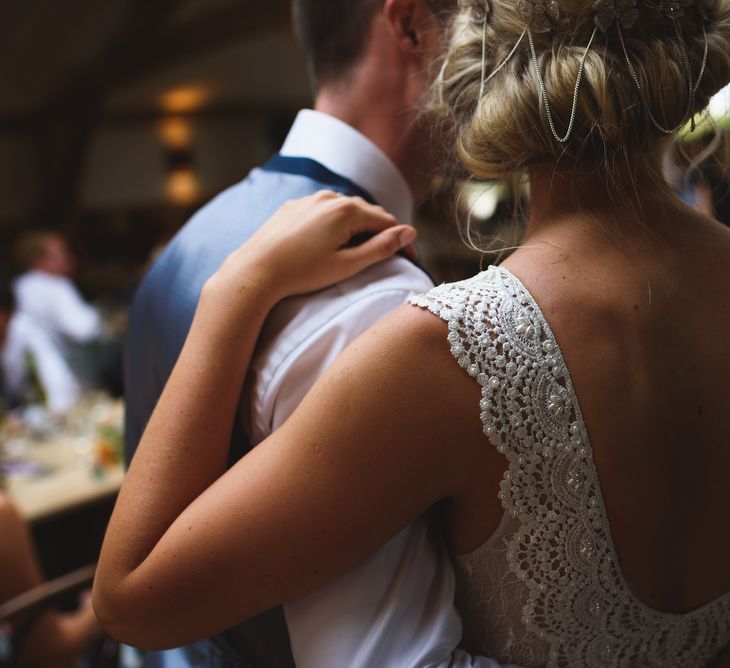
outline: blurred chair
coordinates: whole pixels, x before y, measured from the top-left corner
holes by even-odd
[[[0,605],[0,630],[4,627],[11,630],[5,632],[9,641],[6,645],[10,650],[5,657],[0,656],[0,667],[5,668],[20,668],[24,666],[19,653],[23,640],[35,623],[46,613],[71,595],[91,586],[95,570],[95,565],[90,565],[41,584]],[[106,635],[91,642],[85,663],[93,668],[110,668],[118,666],[119,644]]]

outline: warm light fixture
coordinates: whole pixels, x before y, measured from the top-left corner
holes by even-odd
[[[170,90],[160,96],[160,105],[163,111],[171,113],[185,113],[197,111],[205,105],[211,98],[211,93],[210,89],[203,85],[196,84],[194,85],[189,85]]]
[[[173,204],[180,206],[185,206],[190,205],[196,202],[200,195],[200,185],[197,177],[193,170],[190,166],[184,166],[173,169],[168,176],[167,189],[167,193],[170,200]]]
[[[171,203],[178,206],[188,206],[200,201],[200,183],[193,168],[194,158],[192,153],[193,127],[192,121],[183,115],[198,111],[207,104],[211,97],[211,89],[201,84],[191,84],[167,91],[159,99],[160,107],[166,115],[159,127],[160,135],[165,148],[170,171],[167,180],[167,195]]]
[[[160,132],[163,142],[168,149],[177,150],[190,149],[192,141],[192,124],[188,119],[179,117],[172,116],[164,118],[160,125]]]

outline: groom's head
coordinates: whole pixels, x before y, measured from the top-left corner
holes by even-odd
[[[418,33],[429,28],[427,22],[430,13],[441,18],[455,1],[445,0],[357,0],[293,0],[294,27],[306,57],[315,91],[321,86],[345,81],[366,54],[374,26],[375,16],[381,15],[392,24],[393,38],[406,37],[413,47],[413,38],[418,39]]]
[[[433,77],[433,66],[442,44],[445,23],[456,0],[292,0],[295,29],[307,61],[315,93],[315,108],[340,118],[365,134],[390,156],[402,170],[418,194],[423,194],[423,179],[416,165],[424,165],[426,133],[419,115],[420,103]]]

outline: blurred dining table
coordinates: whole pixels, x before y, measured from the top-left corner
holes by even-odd
[[[124,475],[122,460],[122,443],[123,403],[100,394],[86,396],[73,411],[62,421],[51,419],[41,411],[6,417],[0,429],[0,459],[5,490],[14,499],[26,521],[33,523],[49,519],[114,497],[120,489]]]

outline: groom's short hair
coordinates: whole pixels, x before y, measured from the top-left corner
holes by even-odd
[[[322,84],[341,78],[355,65],[365,49],[373,18],[377,10],[383,6],[385,0],[292,0],[292,11],[295,31],[305,55],[313,84],[316,90]]]
[[[292,9],[295,31],[307,59],[311,78],[316,91],[322,84],[338,80],[346,75],[364,53],[373,19],[376,13],[384,4],[386,0],[292,0]],[[455,0],[425,0],[434,11],[441,12],[452,4],[456,4]]]

